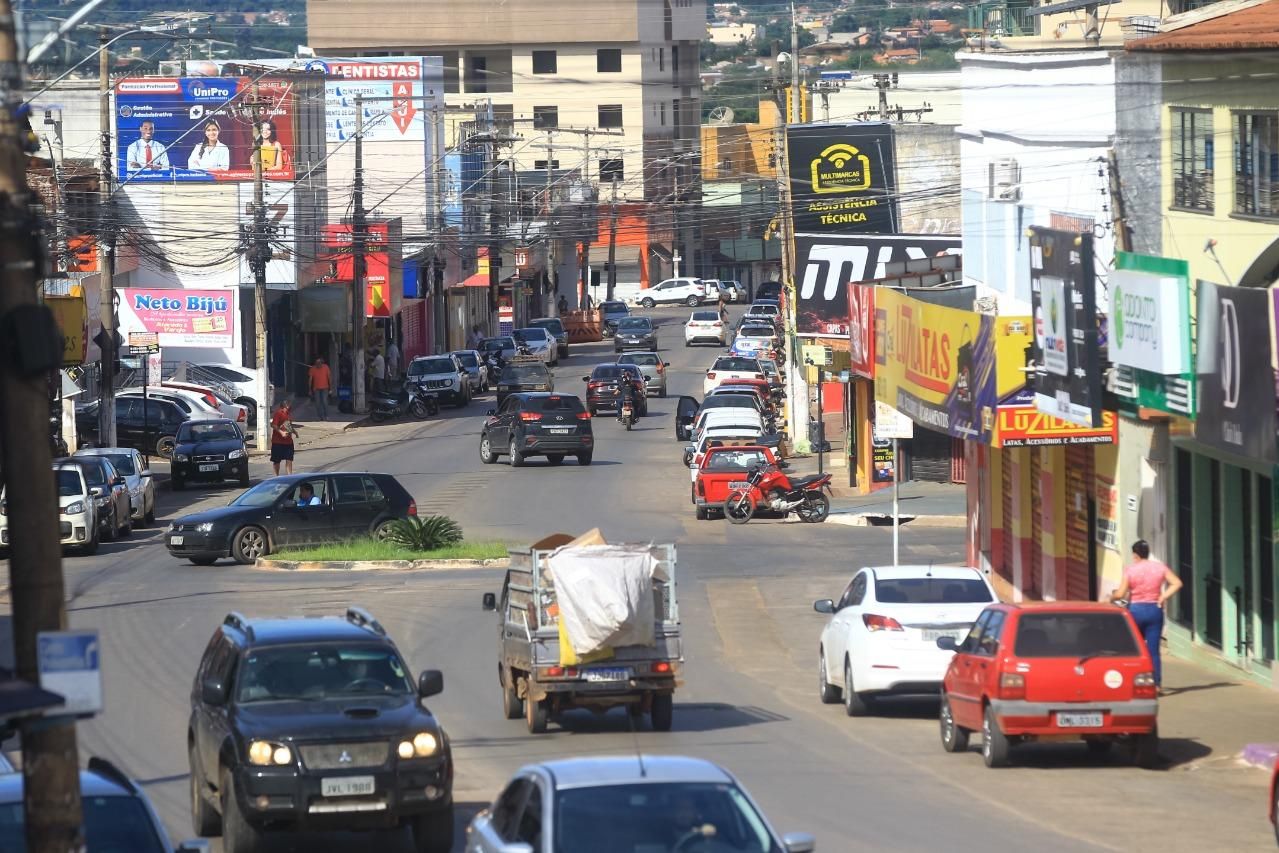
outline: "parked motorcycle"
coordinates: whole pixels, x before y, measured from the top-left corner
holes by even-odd
[[[412,383],[402,383],[397,391],[382,389],[371,392],[369,399],[370,417],[374,422],[380,422],[408,414],[421,420],[439,413],[438,395],[427,391]]]
[[[779,512],[784,516],[793,511],[806,523],[818,523],[824,521],[829,516],[830,503],[823,490],[829,491],[832,475],[828,473],[808,476],[792,481],[779,467],[769,465],[751,467],[745,482],[733,484],[725,501],[724,514],[734,524],[745,524],[760,510]]]

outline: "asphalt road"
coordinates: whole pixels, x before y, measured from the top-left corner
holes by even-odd
[[[572,713],[543,736],[528,735],[522,722],[502,719],[496,675],[496,622],[480,609],[481,592],[498,590],[502,573],[490,569],[425,573],[273,573],[227,564],[204,568],[170,559],[156,528],[104,546],[98,556],[65,560],[71,624],[101,631],[106,709],[97,719],[79,726],[81,755],[108,756],[141,781],[175,839],[190,836],[185,740],[192,677],[203,647],[227,610],[264,615],[339,614],[349,603],[367,606],[386,625],[414,669],[437,667],[445,672],[445,692],[430,703],[455,744],[458,830],[495,796],[510,773],[526,762],[563,756],[643,751],[693,754],[719,762],[742,778],[779,831],[813,831],[822,850],[1011,851],[1264,849],[1264,802],[1238,786],[1208,784],[1201,774],[1140,771],[1067,745],[1038,748],[1009,770],[987,771],[978,754],[944,755],[938,743],[935,700],[893,702],[880,717],[853,720],[817,701],[815,653],[823,618],[811,610],[813,599],[837,595],[856,567],[891,560],[889,530],[761,519],[742,526],[695,520],[670,418],[678,392],[700,394],[702,374],[717,350],[684,348],[679,325],[687,310],[661,309],[663,354],[673,362],[670,399],[652,399],[650,416],[627,434],[608,416],[595,419],[597,449],[592,467],[482,465],[476,449],[486,398],[425,424],[395,424],[359,429],[298,452],[298,468],[392,471],[416,497],[421,514],[444,512],[460,521],[469,536],[527,543],[557,531],[577,533],[598,525],[610,541],[675,541],[679,548],[679,590],[687,653],[686,683],[676,696],[674,731],[630,733],[624,714]],[[410,851],[407,833],[281,839],[276,850]],[[959,530],[903,529],[903,561],[957,562],[962,556]],[[556,371],[557,391],[578,392],[590,365],[613,358],[608,343],[577,347]],[[229,487],[161,494],[164,523],[184,509],[229,501],[235,490]]]

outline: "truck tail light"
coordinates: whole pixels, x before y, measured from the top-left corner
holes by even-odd
[[[540,421],[542,417],[541,413],[533,412],[521,412],[520,417],[521,421],[530,422]]]
[[[660,674],[669,674],[672,670],[671,663],[668,661],[659,661],[652,664],[651,669],[652,672]]]
[[[1002,699],[1025,699],[1025,679],[1024,675],[1017,673],[1002,673],[1000,677],[999,688],[999,694]]]
[[[872,632],[885,631],[903,631],[902,627],[898,621],[891,617],[874,614],[863,614],[863,621],[866,629]]]
[[[1157,695],[1157,686],[1152,672],[1143,672],[1136,675],[1133,680],[1134,695],[1139,698],[1155,698]]]
[[[555,665],[544,668],[543,672],[544,676],[554,678],[574,678],[578,677],[578,669],[574,667],[565,667],[558,665]]]

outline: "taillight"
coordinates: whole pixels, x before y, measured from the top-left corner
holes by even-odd
[[[204,394],[204,398],[209,405],[214,408],[218,408],[218,400],[214,395],[210,394]]]
[[[1157,695],[1157,686],[1152,672],[1144,672],[1136,675],[1133,680],[1134,695],[1141,698],[1155,698]]]
[[[651,665],[651,671],[655,673],[660,673],[664,674],[669,673],[673,670],[669,661],[659,661]]]
[[[578,669],[574,667],[566,667],[555,665],[544,668],[543,672],[544,676],[554,678],[576,678],[578,675]]]
[[[715,379],[717,375],[713,372],[708,372],[707,377],[709,379]]]
[[[891,617],[874,614],[863,614],[863,620],[864,624],[867,629],[872,632],[883,631],[902,631],[903,629],[899,622]]]
[[[540,421],[542,418],[542,414],[534,412],[520,412],[520,420],[527,422]]]
[[[407,515],[415,518],[418,514],[417,506],[415,500],[411,500],[407,510]]]
[[[246,420],[246,410],[243,408],[241,408],[238,413],[237,418],[237,422],[241,422]]]
[[[577,412],[575,417],[579,420],[583,420],[587,421],[591,420],[591,416],[589,412],[585,411]]]
[[[716,321],[711,324],[714,328],[720,328],[724,325],[720,321]]]
[[[1000,677],[999,688],[999,694],[1002,699],[1024,699],[1025,695],[1025,679],[1024,675],[1017,673],[1002,673]]]

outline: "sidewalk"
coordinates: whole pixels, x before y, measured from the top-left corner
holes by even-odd
[[[1236,680],[1170,655],[1165,652],[1163,658],[1164,692],[1159,701],[1159,724],[1162,758],[1182,770],[1213,768],[1218,769],[1271,769],[1279,752],[1279,693],[1249,681]],[[1264,781],[1268,776],[1256,772],[1257,780]]]
[[[899,515],[903,525],[939,527],[964,527],[967,522],[967,504],[966,487],[962,484],[945,484],[910,480],[899,485]],[[885,525],[891,527],[893,492],[889,485],[865,495],[858,494],[847,485],[847,469],[842,467],[832,469],[828,467],[826,472],[833,473],[831,511],[828,522],[853,526]],[[793,477],[817,474],[817,455],[789,457],[788,474]]]

